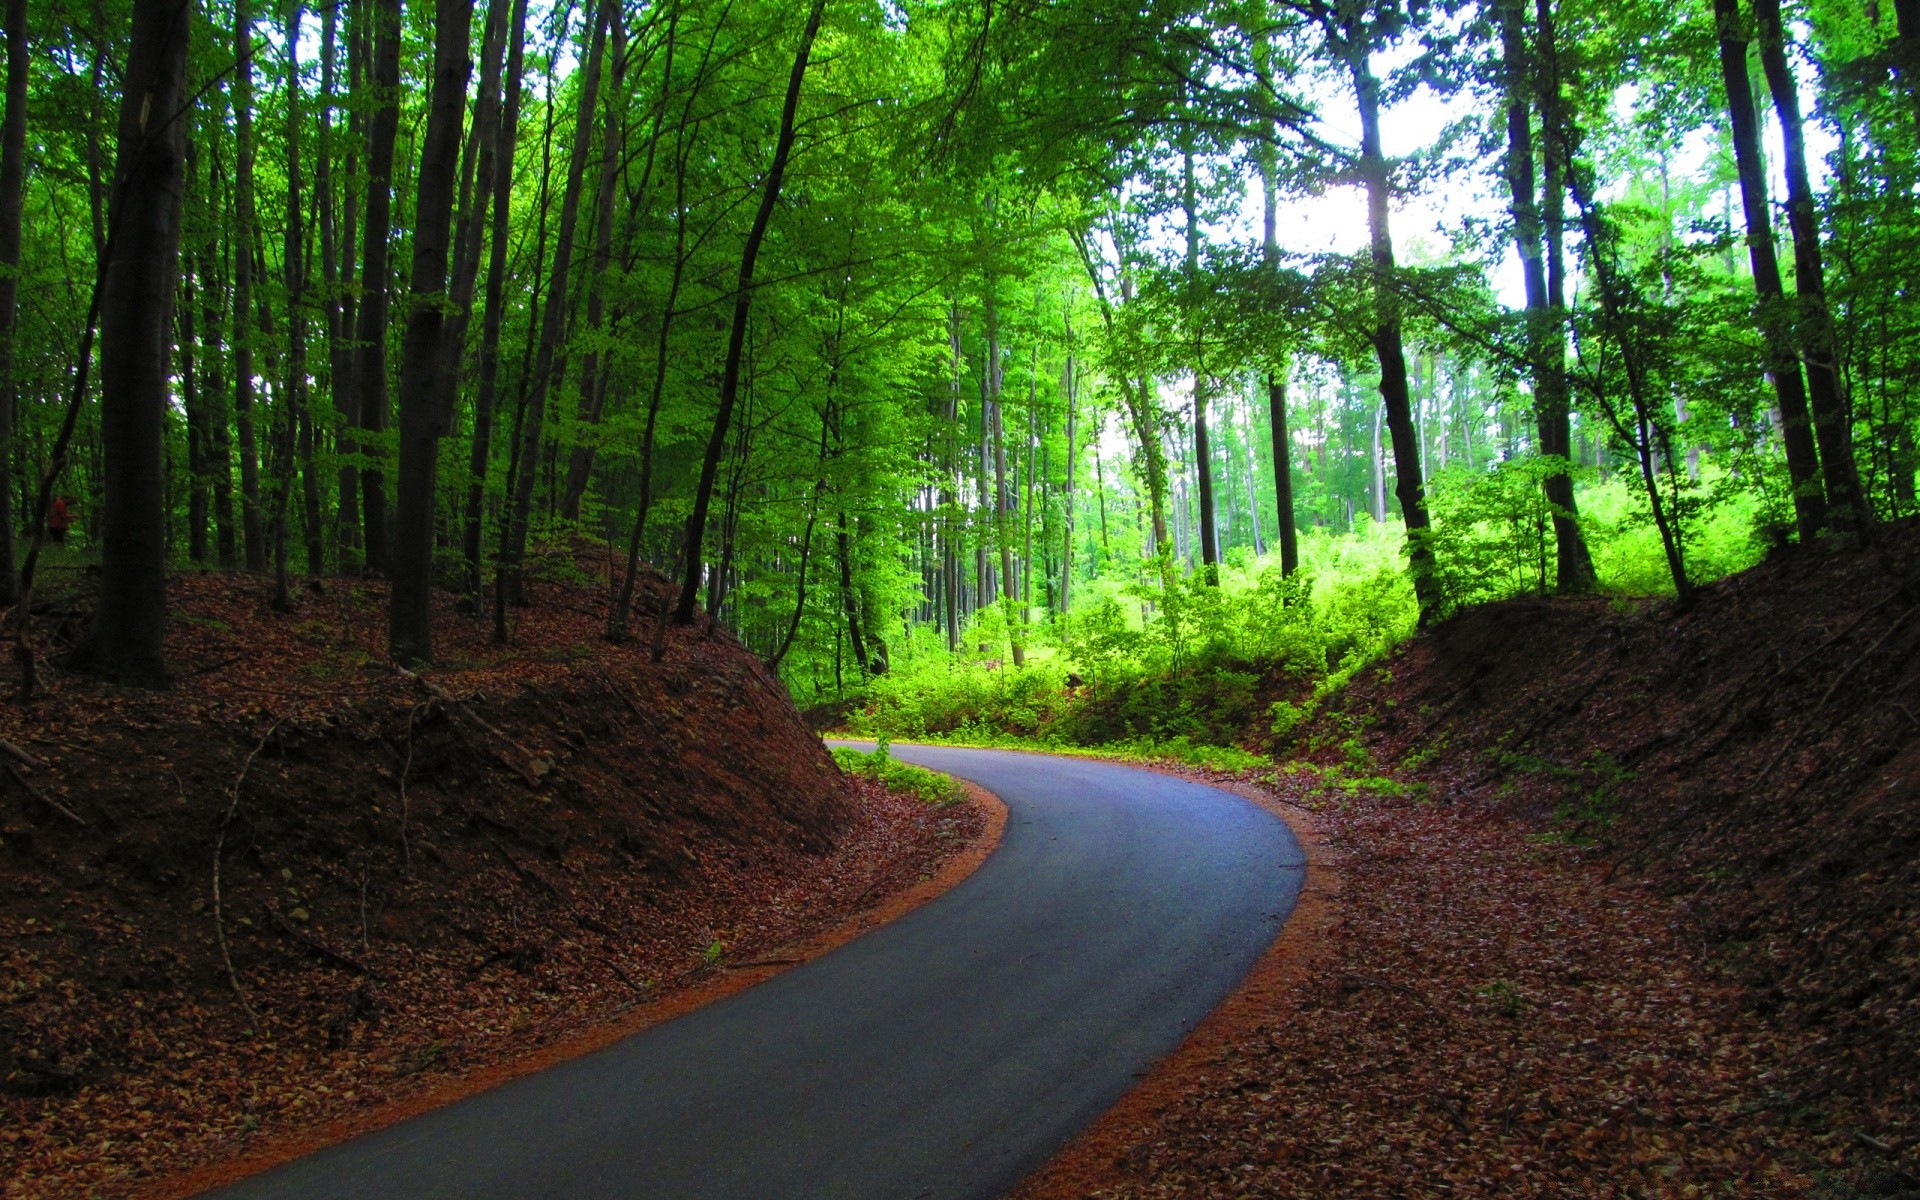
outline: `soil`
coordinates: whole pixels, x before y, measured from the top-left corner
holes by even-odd
[[[0,1195],[174,1195],[446,1099],[678,1011],[676,997],[715,994],[759,978],[890,899],[916,890],[979,842],[991,815],[977,804],[939,810],[843,775],[760,662],[721,630],[667,628],[660,663],[648,652],[671,587],[655,577],[640,590],[635,646],[600,639],[602,596],[582,586],[538,584],[507,647],[447,601],[435,628],[441,667],[412,677],[382,658],[383,587],[341,580],[299,595],[293,614],[272,613],[264,580],[208,573],[174,580],[168,654],[177,682],[161,693],[116,690],[41,668],[46,691],[29,706],[0,706],[0,737],[19,750],[0,775]],[[51,660],[85,619],[76,604],[52,603],[35,632]]]
[[[1689,613],[1666,603],[1535,597],[1469,610],[1424,633],[1331,700],[1280,771],[1219,778],[1313,813],[1301,830],[1328,912],[1310,907],[1236,997],[1121,1105],[1017,1194],[1020,1200],[1192,1196],[1920,1196],[1920,769],[1920,702],[1908,695],[1920,671],[1920,525],[1886,527],[1870,548],[1799,548],[1703,590]]]

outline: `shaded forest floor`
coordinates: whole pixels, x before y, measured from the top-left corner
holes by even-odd
[[[1334,698],[1281,770],[1215,776],[1309,815],[1327,914],[1284,988],[1260,990],[1226,1007],[1147,1107],[1125,1107],[1018,1194],[1026,1200],[1089,1196],[1920,1196],[1920,701],[1909,695],[1920,676],[1920,527],[1888,528],[1872,551],[1797,549],[1704,590],[1693,613],[1597,600],[1521,600],[1468,611],[1410,643]]]
[[[169,658],[178,680],[167,693],[123,692],[45,670],[46,694],[30,706],[0,705],[0,736],[26,753],[0,770],[0,1195],[18,1196],[166,1194],[181,1171],[297,1147],[324,1126],[343,1133],[501,1076],[501,1065],[673,1007],[675,990],[751,974],[769,952],[842,923],[923,879],[981,833],[975,806],[938,809],[842,774],[761,664],[723,632],[671,630],[664,660],[599,639],[603,597],[580,588],[540,585],[510,647],[449,607],[437,617],[442,666],[415,680],[383,659],[384,591],[377,585],[331,580],[287,615],[269,612],[264,579],[194,574],[173,581]],[[46,605],[35,635],[52,655],[82,627],[84,598]],[[659,579],[640,597],[642,643],[672,591]]]

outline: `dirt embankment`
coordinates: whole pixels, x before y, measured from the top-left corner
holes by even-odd
[[[542,587],[507,648],[449,607],[437,628],[442,667],[416,680],[378,655],[384,607],[377,585],[334,583],[286,616],[267,612],[263,582],[224,575],[177,579],[169,656],[179,680],[167,693],[124,692],[50,674],[51,692],[29,707],[0,706],[0,735],[27,755],[0,769],[0,1163],[5,1195],[126,1194],[186,1168],[256,1153],[289,1133],[446,1091],[449,1082],[648,1004],[666,990],[816,931],[921,878],[970,835],[976,816],[937,812],[850,784],[759,662],[722,632],[670,630],[662,663],[647,652],[666,585],[643,589],[638,646],[611,647],[598,637],[600,597],[581,589]]]
[[[1668,603],[1624,608],[1601,600],[1522,600],[1466,612],[1414,642],[1355,685],[1321,731],[1324,743],[1357,733],[1380,762],[1408,764],[1443,799],[1535,819],[1592,845],[1623,879],[1640,879],[1671,908],[1675,924],[1714,979],[1736,986],[1744,1006],[1789,1041],[1790,1053],[1755,1102],[1835,1125],[1854,1143],[1849,1157],[1890,1161],[1920,1191],[1920,696],[1920,523],[1886,527],[1868,550],[1801,548],[1702,590],[1694,610],[1677,615]]]

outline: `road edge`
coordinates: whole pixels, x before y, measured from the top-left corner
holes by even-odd
[[[1009,809],[995,793],[962,779],[969,800],[982,809],[986,824],[971,844],[947,858],[933,875],[885,898],[833,928],[776,949],[748,963],[721,967],[713,976],[636,1007],[617,1020],[573,1033],[529,1054],[484,1067],[421,1094],[369,1111],[351,1114],[306,1131],[290,1133],[235,1160],[205,1165],[134,1190],[139,1200],[189,1200],[295,1160],[454,1103],[519,1078],[595,1052],[641,1032],[758,985],[824,955],[927,904],[963,882],[982,866],[1003,840]]]
[[[1205,1088],[1208,1069],[1222,1063],[1232,1046],[1255,1037],[1298,1004],[1298,989],[1327,950],[1327,939],[1338,922],[1341,879],[1337,854],[1313,813],[1242,781],[1216,779],[1203,772],[1157,764],[1129,762],[1124,764],[1216,788],[1249,800],[1288,825],[1307,860],[1304,882],[1283,928],[1240,983],[1171,1053],[1161,1059],[1117,1102],[1005,1196],[1005,1200],[1081,1200],[1132,1177],[1121,1166],[1126,1154],[1169,1108]]]

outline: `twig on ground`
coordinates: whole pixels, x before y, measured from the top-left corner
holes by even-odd
[[[83,826],[87,824],[84,818],[53,799],[29,780],[17,765],[9,762],[4,765],[10,775],[37,800],[68,820]]]
[[[14,758],[27,767],[37,769],[45,769],[45,762],[11,742],[0,738],[0,753],[4,753]]]
[[[285,718],[276,718],[246,758],[230,790],[230,801],[219,827],[213,859],[212,880],[212,898],[217,940],[229,982],[248,1020],[250,1028],[258,1028],[260,1023],[246,996],[234,966],[224,926],[221,881],[221,865],[227,830],[239,806],[242,786],[253,762]]]
[[[363,976],[373,977],[376,973],[360,961],[343,952],[336,950],[298,928],[276,906],[268,905],[268,910],[281,930],[325,961],[343,967]]]

